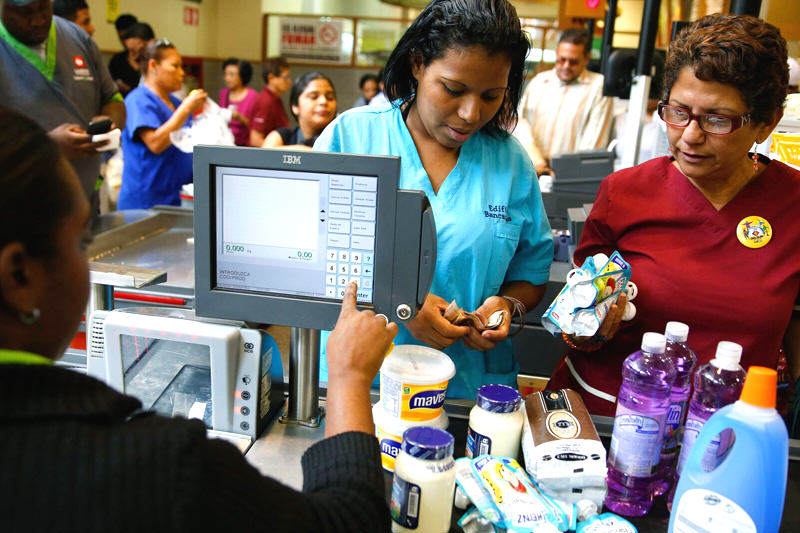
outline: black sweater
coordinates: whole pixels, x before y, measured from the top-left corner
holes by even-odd
[[[377,444],[373,436],[358,432],[343,433],[309,447],[302,460],[304,487],[302,494],[258,473],[229,442],[207,439],[204,425],[198,421],[165,418],[147,413],[137,414],[141,403],[132,397],[121,395],[95,379],[57,367],[0,364],[0,532],[124,531],[140,532],[257,531],[388,531],[390,523]]]

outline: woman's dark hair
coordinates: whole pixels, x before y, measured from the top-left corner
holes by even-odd
[[[294,81],[289,94],[289,108],[292,115],[298,121],[298,117],[291,107],[299,105],[299,98],[300,96],[311,82],[318,79],[326,80],[330,85],[333,90],[335,96],[335,88],[333,82],[326,76],[316,71],[312,71],[300,76]]]
[[[132,38],[139,38],[146,42],[147,42],[155,38],[154,32],[151,26],[146,23],[138,22],[133,24],[122,32],[122,39],[124,40]]]
[[[63,160],[57,145],[36,122],[14,111],[0,107],[0,207],[0,249],[12,242],[21,242],[29,255],[48,260],[56,255],[56,234],[63,218],[69,215],[74,207],[72,201],[73,193],[60,168]]]
[[[223,73],[227,66],[233,65],[237,66],[239,71],[239,75],[243,86],[247,86],[251,80],[253,72],[252,65],[246,60],[242,60],[232,57],[224,61],[222,67]]]
[[[268,76],[271,74],[276,77],[280,76],[282,71],[289,69],[289,65],[285,58],[279,56],[271,57],[265,60],[262,65],[262,78],[265,83],[269,82]]]
[[[401,105],[414,99],[418,84],[412,73],[412,60],[417,58],[426,66],[445,55],[450,48],[459,47],[482,46],[489,55],[504,54],[511,60],[507,89],[502,103],[497,113],[482,129],[486,133],[500,135],[514,128],[517,118],[517,108],[521,97],[524,78],[525,59],[530,47],[527,35],[523,32],[515,8],[507,0],[433,0],[417,17],[402,37],[391,54],[384,69],[384,91],[390,101],[400,100]]]
[[[147,74],[147,68],[150,60],[153,59],[158,63],[162,61],[165,55],[166,50],[171,49],[176,49],[174,45],[167,39],[159,39],[151,43],[146,46],[144,52],[139,60],[141,72],[146,76]]]
[[[367,81],[374,81],[378,84],[378,78],[375,74],[367,73],[369,74],[365,74],[360,78],[359,83],[359,88],[362,89]]]
[[[723,83],[736,88],[749,109],[754,123],[769,124],[783,105],[788,90],[788,71],[786,42],[776,27],[757,18],[745,15],[715,14],[699,19],[679,33],[669,46],[665,65],[663,99],[668,101],[670,92],[682,69],[689,66],[699,80]]]

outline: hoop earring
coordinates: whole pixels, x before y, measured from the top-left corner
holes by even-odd
[[[40,319],[41,313],[39,308],[35,308],[28,312],[19,312],[19,320],[25,325],[29,326],[34,324]]]

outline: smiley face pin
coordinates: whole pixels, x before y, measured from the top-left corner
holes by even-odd
[[[769,243],[772,237],[772,230],[771,226],[767,220],[759,216],[747,216],[738,223],[736,232],[737,237],[741,244],[748,248],[755,249],[762,247]]]

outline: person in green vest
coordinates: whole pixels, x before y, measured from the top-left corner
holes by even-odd
[[[0,103],[27,115],[48,131],[74,167],[87,197],[95,201],[100,184],[99,180],[101,159],[99,150],[109,141],[92,142],[92,137],[86,131],[90,123],[108,119],[112,119],[112,127],[125,128],[126,116],[123,100],[102,58],[96,43],[78,26],[60,17],[53,16],[52,0],[2,0],[0,6]]]

